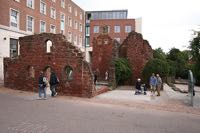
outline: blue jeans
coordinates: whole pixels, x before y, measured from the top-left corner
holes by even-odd
[[[44,93],[44,98],[46,98],[46,88],[41,85],[39,85],[39,98],[43,97],[42,96],[42,93]]]

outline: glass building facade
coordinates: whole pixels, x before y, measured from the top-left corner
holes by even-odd
[[[112,10],[110,11],[86,11],[85,15],[87,16],[85,16],[86,20],[86,27],[85,27],[86,29],[85,40],[86,38],[85,43],[85,47],[89,47],[90,45],[89,43],[91,42],[88,41],[90,37],[90,34],[87,33],[89,33],[90,25],[90,20],[95,20],[110,19],[127,19],[128,14],[128,10]]]

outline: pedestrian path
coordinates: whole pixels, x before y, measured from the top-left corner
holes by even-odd
[[[146,103],[159,104],[166,100],[167,98],[166,94],[162,90],[161,95],[161,96],[157,97],[155,93],[155,96],[152,96],[152,93],[149,91],[148,90],[146,95],[142,94],[138,95],[135,95],[135,91],[132,86],[121,86],[115,90],[107,92],[108,93],[104,93],[95,97],[95,98],[101,100],[99,99],[121,101],[133,102]]]
[[[200,108],[200,87],[196,86],[194,88],[195,92],[195,96],[193,98],[193,107],[198,108]],[[180,98],[184,100],[186,102],[188,102],[188,104],[191,104],[191,95],[189,95],[186,93],[182,93],[176,92],[174,91],[176,97],[174,98]],[[179,84],[175,84],[176,87],[182,90],[188,90],[188,85]],[[181,94],[183,96],[180,96]],[[178,94],[179,96],[177,96]]]

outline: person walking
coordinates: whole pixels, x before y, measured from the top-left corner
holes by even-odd
[[[137,81],[135,87],[136,88],[135,95],[141,94],[141,79],[137,79]]]
[[[155,94],[157,82],[157,78],[156,78],[154,73],[153,72],[151,78],[150,76],[150,81],[149,81],[151,92],[152,92],[152,96],[156,95]]]
[[[94,85],[96,85],[97,79],[97,72],[95,70],[94,75]]]
[[[57,95],[56,89],[58,82],[59,84],[59,79],[58,78],[54,72],[52,72],[50,76],[50,84],[51,96],[53,97]]]
[[[156,89],[158,94],[156,95],[159,96],[160,96],[160,90],[162,86],[162,80],[160,76],[159,75],[159,74],[156,75],[157,79],[157,84]]]
[[[38,82],[39,86],[39,99],[42,99],[42,95],[43,92],[44,94],[44,98],[43,99],[46,99],[47,99],[46,94],[46,86],[47,80],[45,76],[44,75],[43,71],[41,71],[40,74]]]

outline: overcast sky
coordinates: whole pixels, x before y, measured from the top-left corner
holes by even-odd
[[[137,18],[142,17],[142,33],[144,39],[148,40],[153,49],[160,47],[167,53],[172,47],[180,48],[178,49],[183,50],[189,46],[189,42],[191,39],[192,29],[200,29],[200,0],[72,0],[77,4],[86,11],[101,10],[128,9],[128,18]]]

